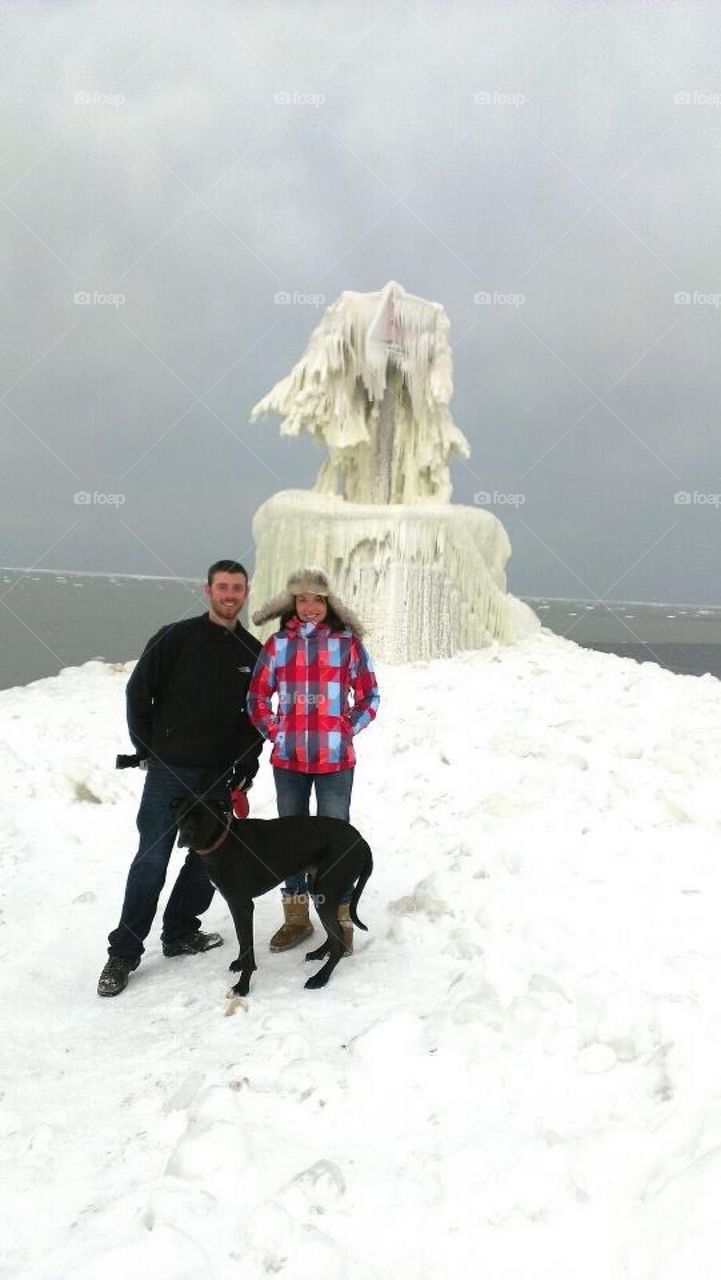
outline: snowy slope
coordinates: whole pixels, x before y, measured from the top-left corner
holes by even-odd
[[[0,696],[3,784],[2,979],[13,1022],[2,1042],[3,1275],[19,1280],[256,1280],[375,1280],[437,1278],[507,1280],[702,1280],[717,1275],[721,1243],[721,875],[719,871],[721,684],[589,652],[542,631],[517,645],[379,672],[384,698],[378,720],[361,738],[352,817],[374,847],[376,866],[359,911],[370,927],[323,992],[306,992],[301,953],[270,956],[265,944],[280,915],[274,894],[260,901],[256,914],[259,964],[247,1005],[225,1015],[232,926],[218,897],[205,919],[228,936],[227,947],[200,957],[163,960],[154,930],[142,965],[121,997],[99,1001],[94,988],[122,896],[142,778],[112,771],[115,751],[125,749],[123,694],[129,668],[94,663]],[[272,781],[267,763],[252,794],[254,816],[273,816]]]

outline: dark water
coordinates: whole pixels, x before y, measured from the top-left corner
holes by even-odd
[[[109,661],[128,661],[136,658],[152,634],[163,624],[205,611],[201,581],[34,571],[26,574],[18,569],[0,570],[0,688],[12,687],[58,673],[64,666],[74,666],[97,657]]]
[[[709,673],[721,679],[721,608],[635,603],[590,604],[583,601],[565,601],[538,598],[527,600],[547,628],[586,647],[642,661],[651,661],[680,674],[700,675]]]
[[[12,687],[55,674],[64,666],[74,666],[97,657],[109,661],[128,661],[136,658],[149,638],[162,624],[204,612],[206,606],[201,581],[14,569],[0,570],[0,688]],[[655,661],[676,671],[698,674],[708,671],[721,678],[721,609],[651,604],[604,604],[531,598],[527,599],[545,626],[586,646],[644,660]]]

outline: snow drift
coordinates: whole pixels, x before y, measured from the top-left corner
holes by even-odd
[[[16,1280],[127,1280],[128,1273],[158,1280],[368,1280],[373,1277],[533,1280],[705,1280],[716,1275],[719,1250],[721,1005],[718,994],[721,801],[715,770],[721,747],[721,685],[710,677],[692,678],[582,650],[545,632],[444,661],[380,668],[383,712],[360,743],[352,818],[373,846],[377,868],[364,896],[369,931],[323,993],[305,992],[302,956],[264,954],[250,999],[226,1017],[231,922],[217,897],[205,919],[229,938],[226,948],[198,957],[163,960],[155,929],[142,965],[118,1000],[98,1001],[95,986],[131,854],[140,778],[112,772],[115,751],[123,748],[124,688],[129,669],[94,663],[0,696],[3,750],[2,978],[14,1025],[2,1039],[5,1274]],[[255,816],[274,815],[272,778],[266,761],[251,795]],[[278,921],[272,894],[257,904],[258,954]]]

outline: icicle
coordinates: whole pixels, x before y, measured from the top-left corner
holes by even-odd
[[[451,655],[458,650],[479,648],[494,639],[509,641],[514,637],[513,614],[506,590],[505,567],[511,548],[503,526],[490,511],[439,504],[411,507],[350,504],[339,498],[301,491],[283,491],[260,506],[252,525],[257,548],[252,598],[259,604],[279,592],[291,570],[310,564],[326,569],[337,591],[367,624],[369,645],[378,659],[393,662]],[[278,622],[267,624],[256,633],[263,639]]]

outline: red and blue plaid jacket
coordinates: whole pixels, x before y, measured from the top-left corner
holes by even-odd
[[[275,744],[270,761],[276,767],[307,773],[328,773],[354,767],[356,760],[351,739],[375,717],[379,703],[379,695],[372,660],[359,639],[350,630],[332,631],[326,623],[302,623],[294,616],[282,629],[267,640],[258,658],[250,683],[247,701],[248,714],[255,727]],[[277,710],[273,710],[271,699],[275,693],[278,697]]]

